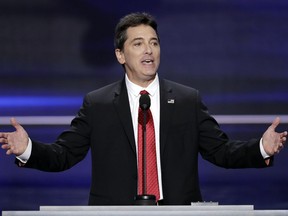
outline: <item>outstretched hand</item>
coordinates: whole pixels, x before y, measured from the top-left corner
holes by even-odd
[[[14,154],[14,155],[18,156],[22,154],[23,154],[27,147],[29,139],[27,133],[21,125],[17,122],[15,118],[11,118],[10,123],[11,121],[11,125],[15,128],[15,131],[13,132],[0,132],[0,142],[2,145],[2,149],[7,150],[6,153],[8,155]]]
[[[279,133],[275,131],[277,126],[280,124],[280,118],[278,117],[276,118],[275,118],[272,124],[268,128],[263,135],[263,146],[266,153],[271,156],[277,153],[278,154],[282,148],[283,148],[287,138],[287,131],[286,131]]]

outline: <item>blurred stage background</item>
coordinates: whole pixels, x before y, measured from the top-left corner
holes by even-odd
[[[199,89],[212,116],[235,115],[244,121],[242,125],[230,118],[231,123],[223,122],[222,127],[233,139],[246,139],[254,137],[260,137],[269,124],[270,116],[283,115],[286,120],[278,130],[287,129],[288,99],[288,27],[288,2],[284,0],[150,0],[143,1],[113,0],[103,1],[87,0],[0,0],[0,131],[9,131],[13,130],[6,119],[15,116],[25,116],[31,120],[34,115],[41,123],[22,121],[31,138],[47,142],[53,142],[59,133],[68,127],[67,120],[74,116],[81,105],[84,94],[123,77],[123,73],[114,56],[113,43],[114,28],[120,17],[130,12],[145,11],[152,13],[158,19],[161,41],[161,64],[159,72],[161,77],[168,78]],[[70,170],[60,173],[47,173],[35,170],[17,168],[12,157],[6,156],[3,149],[0,153],[0,210],[35,210],[41,205],[87,205],[90,181],[90,156]],[[275,166],[268,169],[225,170],[210,164],[200,158],[200,178],[203,196],[205,201],[216,201],[220,204],[243,204],[255,205],[255,209],[288,209],[288,168],[288,151],[286,147],[275,159]],[[263,122],[244,122],[250,119],[248,114]],[[268,115],[268,121],[259,115]],[[45,121],[40,116],[48,116]],[[66,120],[61,123],[61,116]]]

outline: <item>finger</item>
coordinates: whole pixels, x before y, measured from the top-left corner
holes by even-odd
[[[22,127],[21,126],[17,121],[16,118],[11,118],[10,121],[13,127],[17,130],[18,130]]]
[[[280,134],[280,140],[285,142],[287,138],[287,132],[286,131],[281,133]]]
[[[5,144],[9,143],[7,142],[9,141],[5,138],[0,138],[0,143]]]
[[[10,149],[9,148],[6,152],[6,155],[11,155],[12,154],[12,150]]]
[[[277,152],[277,155],[280,151],[282,149],[280,144],[274,147],[274,153],[276,154]]]
[[[5,139],[9,136],[8,135],[7,133],[2,133],[4,132],[0,133],[0,139]]]
[[[274,148],[273,150],[274,154],[277,154],[279,152],[278,148]]]
[[[276,127],[280,124],[280,118],[278,117],[276,117],[273,121],[270,127],[274,129],[275,131]]]
[[[4,144],[0,147],[5,150],[9,150],[10,149],[10,145],[8,144]]]

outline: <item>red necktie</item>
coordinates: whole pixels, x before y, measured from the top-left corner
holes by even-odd
[[[144,194],[155,195],[156,197],[156,202],[160,197],[158,181],[157,165],[156,154],[156,150],[155,135],[153,119],[150,109],[146,111],[146,148],[146,160],[143,160],[143,128],[144,112],[139,106],[138,123],[138,194],[140,195]],[[146,181],[146,185],[143,184],[143,173],[145,170],[142,169],[146,167]],[[140,94],[150,94],[146,91],[141,91]],[[146,161],[146,166],[144,165],[144,161]]]

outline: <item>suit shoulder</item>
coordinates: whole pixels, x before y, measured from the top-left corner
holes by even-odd
[[[120,93],[121,85],[121,80],[107,85],[100,88],[87,93],[84,98],[84,103],[94,104],[97,103],[106,103],[110,102],[114,99],[116,94],[118,94],[119,91]]]
[[[162,82],[163,86],[165,86],[165,88],[170,89],[173,91],[175,91],[181,93],[195,94],[198,95],[199,93],[200,92],[196,89],[192,87],[178,83],[174,81],[163,79]]]
[[[102,97],[106,95],[107,96],[111,94],[115,95],[113,94],[118,91],[121,86],[121,81],[119,80],[120,81],[115,82],[99,88],[87,93],[86,96],[93,97],[98,97],[98,96]]]

